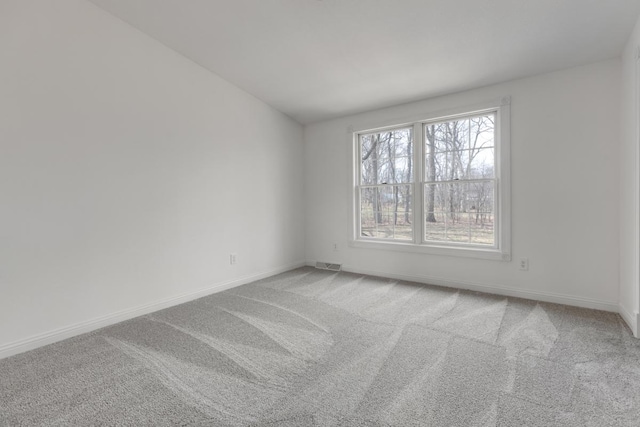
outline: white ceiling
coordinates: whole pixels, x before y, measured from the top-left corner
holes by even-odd
[[[97,5],[302,123],[307,123],[454,92],[619,56],[640,12],[640,0],[89,0]]]

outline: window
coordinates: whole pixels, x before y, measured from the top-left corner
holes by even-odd
[[[506,260],[510,260],[509,157],[509,99],[505,98],[497,103],[440,114],[406,123],[353,132],[353,163],[354,167],[352,241],[353,246],[403,250]]]
[[[414,176],[412,169],[413,161],[413,128],[402,128],[360,135],[360,236],[383,239],[406,240],[413,240],[412,219],[412,199]]]

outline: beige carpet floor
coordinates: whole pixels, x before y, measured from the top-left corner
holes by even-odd
[[[640,345],[617,314],[357,275],[302,268],[190,302],[0,361],[0,426],[46,425],[65,426],[106,425],[307,426],[640,426]]]

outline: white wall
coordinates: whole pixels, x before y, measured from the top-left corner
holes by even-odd
[[[615,59],[581,67],[511,82],[453,95],[371,112],[307,126],[305,132],[306,213],[306,256],[308,262],[326,261],[343,263],[344,269],[440,284],[465,287],[617,311],[618,303],[618,233],[619,99],[620,61]],[[512,205],[512,262],[503,262],[348,247],[348,225],[349,179],[348,148],[350,143],[349,126],[372,125],[377,121],[414,116],[423,112],[439,111],[495,99],[511,95]],[[530,271],[518,271],[517,259],[526,256],[530,261]],[[333,242],[339,243],[339,252],[332,251]]]
[[[639,303],[639,291],[640,284],[638,274],[639,253],[638,241],[640,231],[638,227],[639,191],[640,191],[638,171],[638,150],[639,138],[636,127],[640,124],[640,114],[637,97],[640,89],[639,84],[640,74],[637,70],[638,49],[640,48],[640,17],[635,28],[627,43],[622,55],[622,87],[620,173],[620,297],[621,313],[637,335],[637,330]]]
[[[304,260],[302,164],[303,149],[301,125],[87,2],[80,0],[4,0],[0,7],[0,357],[152,309],[148,304],[178,302],[172,298],[210,292],[215,288],[300,265]],[[229,252],[238,252],[238,265],[229,266]]]

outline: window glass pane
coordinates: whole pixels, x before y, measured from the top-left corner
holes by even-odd
[[[424,186],[425,217],[425,239],[431,241],[437,241],[461,243],[486,244],[493,245],[495,240],[494,233],[494,216],[493,211],[494,185],[492,180],[478,183],[465,183],[428,184]]]
[[[470,239],[469,220],[469,214],[457,212],[450,212],[447,217],[446,240],[450,242],[469,243]]]
[[[468,118],[463,118],[465,119],[460,119],[449,122],[449,126],[451,134],[450,138],[451,140],[451,149],[454,151],[458,151],[470,148],[469,147],[470,133],[470,122]]]
[[[494,215],[490,213],[475,212],[470,214],[470,221],[471,239],[470,243],[476,244],[495,245],[495,230]]]
[[[470,149],[474,150],[475,149],[493,147],[495,134],[494,130],[495,118],[495,114],[484,115],[470,118]]]
[[[435,213],[427,213],[426,217],[425,226],[425,240],[441,241],[445,241],[446,231],[446,214],[437,212]]]
[[[449,141],[446,124],[440,123],[438,124],[432,124],[426,127],[426,131],[425,140],[428,144],[432,146],[435,152],[440,152],[449,151]]]
[[[466,149],[451,153],[453,160],[453,170],[451,173],[452,179],[469,179],[470,161],[470,156],[472,155],[471,151]]]
[[[469,183],[468,202],[470,206],[469,209],[472,212],[492,213],[494,210],[494,185],[493,181],[486,181],[482,182]]]
[[[468,199],[468,184],[464,183],[451,183],[447,184],[446,201],[446,210],[450,215],[450,219],[455,220],[458,213],[467,213],[469,208]]]
[[[459,172],[461,168],[455,163],[460,161],[456,156],[457,153],[453,152],[436,152],[431,155],[427,154],[425,161],[425,180],[433,182],[440,181],[447,181],[461,178],[459,177]]]
[[[362,135],[360,139],[361,147],[361,183],[365,185],[402,183],[413,182],[413,145],[412,128],[404,128],[377,133]]]
[[[377,188],[364,188],[360,190],[360,221],[361,225],[360,236],[365,237],[373,237],[371,233],[375,230],[375,217],[374,212],[378,211],[378,205]]]
[[[360,138],[361,147],[362,153],[363,158],[365,154],[366,153],[370,153],[373,142],[373,135],[369,134],[367,135],[362,135]]]
[[[424,168],[425,174],[425,180],[429,182],[448,180],[451,174],[453,157],[451,152],[437,152],[427,144],[425,156],[425,164]]]
[[[447,204],[448,184],[429,184],[425,186],[424,195],[425,211],[427,214],[432,212],[437,213],[447,212]]]
[[[425,125],[425,181],[448,181],[455,180],[489,178],[494,176],[494,124],[495,114],[490,114],[454,120],[447,122]]]
[[[464,118],[441,123],[427,124],[425,127],[425,143],[432,148],[436,152],[453,151],[469,148],[469,119]]]
[[[485,148],[485,149],[473,150],[470,152],[468,160],[468,179],[494,178],[494,148]]]
[[[448,151],[446,125],[439,122],[439,124],[429,124],[425,126],[425,143],[427,147],[426,152],[434,152],[436,153],[441,152]]]
[[[411,207],[411,185],[387,185],[371,188],[361,189],[361,225],[360,236],[367,237],[401,240],[412,240],[413,236],[412,231],[413,213]]]

